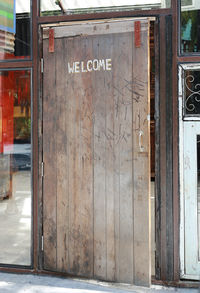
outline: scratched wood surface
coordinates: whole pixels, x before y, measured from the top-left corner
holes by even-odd
[[[134,166],[133,179],[134,208],[133,212],[134,216],[134,260],[135,282],[140,285],[148,284],[147,280],[151,278],[151,263],[150,258],[151,254],[150,235],[151,228],[150,214],[150,162],[149,158],[150,148],[150,105],[149,100],[145,97],[150,96],[149,79],[150,70],[147,70],[148,58],[147,54],[143,54],[143,62],[139,63],[137,62],[141,57],[141,52],[136,48],[133,52],[133,77],[134,91],[135,93],[133,101],[133,156]],[[141,41],[143,45],[143,50],[147,51],[149,47],[148,38],[149,40],[149,30],[141,34]]]
[[[56,122],[55,120],[56,128],[56,150],[55,159],[57,166],[56,165],[57,181],[56,199],[57,209],[56,223],[57,243],[57,249],[56,247],[57,254],[56,258],[57,262],[57,267],[60,272],[65,271],[66,266],[68,265],[67,261],[68,249],[68,221],[62,219],[65,219],[69,209],[68,202],[69,195],[68,190],[68,171],[67,167],[68,161],[68,145],[66,144],[67,136],[68,131],[67,130],[68,125],[67,123],[67,118],[65,114],[68,110],[68,101],[63,93],[67,89],[65,84],[60,77],[66,75],[66,68],[62,65],[65,59],[65,56],[63,40],[55,43],[55,49],[60,58],[56,58],[55,71],[60,73],[55,75],[55,89],[56,109],[53,111],[56,111]],[[60,165],[63,168],[59,168]]]
[[[80,36],[55,39],[55,53],[48,53],[48,39],[44,39],[44,76],[43,117],[43,137],[44,143],[43,156],[45,168],[44,175],[43,214],[44,248],[44,269],[70,273],[77,275],[112,281],[116,281],[148,285],[150,281],[150,249],[149,186],[150,171],[149,162],[149,84],[148,67],[149,62],[148,33],[149,29],[148,20],[143,20],[143,29],[141,33],[142,44],[141,48],[134,48],[134,31],[113,34],[108,32],[101,35]],[[68,68],[68,62],[95,60],[105,60],[111,58],[112,70],[93,70],[89,72],[69,73]]]
[[[57,161],[56,163],[57,147],[56,138],[52,140],[52,134],[57,134],[57,112],[55,111],[56,107],[56,96],[55,92],[56,86],[56,75],[51,73],[53,68],[55,73],[56,63],[56,56],[47,54],[45,59],[44,90],[44,100],[43,105],[44,109],[43,114],[43,122],[45,129],[43,137],[43,158],[45,165],[45,179],[43,183],[43,213],[44,217],[43,226],[44,248],[45,254],[44,263],[44,267],[49,270],[54,270],[55,266],[57,262],[57,221],[56,217],[57,213]],[[48,44],[47,41],[44,45],[44,52],[48,51]]]

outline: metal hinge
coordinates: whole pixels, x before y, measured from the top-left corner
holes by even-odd
[[[45,72],[44,71],[44,60],[45,59],[41,58],[41,73]]]
[[[44,251],[44,239],[42,234],[41,243],[41,250]]]
[[[42,162],[41,167],[41,176],[44,177],[44,162]]]

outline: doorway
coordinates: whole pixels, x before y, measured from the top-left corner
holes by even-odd
[[[150,47],[149,41],[150,21],[147,17],[142,19],[127,19],[70,24],[43,28],[43,62],[44,66],[43,79],[43,164],[44,168],[43,185],[43,217],[44,269],[104,280],[149,285],[151,281],[151,242],[150,181]]]

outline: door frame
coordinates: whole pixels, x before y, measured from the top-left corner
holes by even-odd
[[[179,246],[180,258],[180,278],[183,279],[188,279],[199,280],[199,276],[186,273],[185,264],[185,205],[184,182],[184,123],[191,122],[200,121],[200,117],[183,117],[183,110],[184,104],[183,106],[184,90],[184,70],[200,69],[200,64],[198,63],[192,63],[188,64],[184,63],[186,64],[179,64],[179,69],[178,67],[179,72],[178,89],[178,98],[179,126],[179,180],[180,202],[180,242]]]
[[[170,149],[169,161],[170,165],[166,166],[166,159],[163,155],[165,152],[167,137],[171,135],[172,128],[166,134],[165,121],[168,121],[168,115],[176,107],[176,103],[173,99],[174,93],[174,86],[176,83],[176,71],[172,74],[171,66],[176,67],[175,63],[173,63],[176,59],[174,42],[175,38],[172,34],[172,25],[176,23],[176,16],[172,17],[171,11],[177,6],[173,2],[172,9],[167,9],[163,11],[149,11],[142,13],[134,11],[129,14],[125,13],[114,13],[89,15],[79,17],[73,16],[51,17],[39,17],[38,22],[38,66],[39,81],[37,85],[39,95],[38,96],[38,163],[39,167],[38,174],[38,188],[37,231],[37,235],[36,239],[37,247],[37,254],[34,255],[37,260],[37,268],[42,271],[43,270],[42,233],[41,219],[42,219],[42,143],[42,66],[42,26],[52,26],[61,20],[70,23],[100,20],[105,19],[105,15],[109,19],[113,17],[125,18],[130,17],[134,18],[139,17],[154,17],[155,21],[155,70],[156,74],[155,87],[155,157],[155,171],[156,175],[155,182],[156,187],[155,191],[156,195],[156,224],[155,222],[156,238],[155,275],[152,280],[164,280],[166,281],[179,280],[179,220],[178,193],[173,199],[173,193],[179,186],[175,184],[178,179],[176,172],[172,177],[172,158],[173,154],[178,154],[178,150],[172,148],[172,144],[167,147]],[[170,225],[167,227],[166,215],[169,211],[173,216],[170,220]],[[176,181],[172,188],[166,193],[167,186],[172,186],[172,180]],[[166,100],[169,98],[171,102],[166,109]],[[175,112],[174,115],[170,114],[175,120],[179,112]],[[178,124],[175,123],[173,133],[176,134],[177,130],[176,128]],[[176,159],[174,159],[174,165],[177,170]],[[177,142],[177,137],[172,140]],[[166,188],[162,188],[163,183]],[[167,181],[170,177],[170,182]]]

